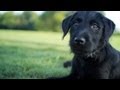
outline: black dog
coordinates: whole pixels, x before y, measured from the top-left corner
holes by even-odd
[[[109,43],[109,39],[113,32],[115,28],[115,23],[98,12],[90,11],[79,11],[63,20],[62,26],[64,34],[63,37],[63,39],[70,30],[70,44],[71,50],[74,54],[74,56],[72,62],[72,69],[70,75],[59,79],[119,79],[120,77],[120,53],[112,47]]]

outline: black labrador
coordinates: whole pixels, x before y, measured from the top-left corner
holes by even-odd
[[[120,52],[119,52],[112,47],[109,42],[109,39],[113,33],[115,28],[115,26],[114,22],[102,15],[101,13],[93,11],[79,11],[74,14],[64,19],[62,24],[63,34],[64,32],[63,38],[65,37],[68,32],[70,32],[70,42],[69,42],[71,50],[74,54],[74,56],[71,63],[72,69],[70,75],[59,79],[119,79],[120,77]]]

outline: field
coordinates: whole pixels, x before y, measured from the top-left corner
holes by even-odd
[[[39,32],[29,31],[25,31],[15,30],[17,31],[9,30],[0,30],[0,79],[44,79],[48,77],[59,77],[64,76],[69,74],[70,70],[70,68],[66,69],[63,68],[63,63],[66,61],[71,59],[73,55],[70,51],[69,44],[68,46],[68,42],[69,34],[63,41],[62,38],[62,33],[48,32]],[[114,48],[115,47],[118,50],[120,50],[120,35],[118,34],[111,37],[110,42]]]

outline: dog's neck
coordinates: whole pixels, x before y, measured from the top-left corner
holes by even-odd
[[[102,48],[95,50],[87,55],[86,58],[96,58],[103,48]]]
[[[95,60],[99,59],[100,55],[104,56],[103,53],[104,55],[104,51],[107,44],[105,44],[101,47],[99,47],[95,50],[83,57],[85,59],[91,59]]]
[[[103,61],[105,57],[105,53],[104,49],[99,50],[101,51],[95,51],[86,56],[75,55],[76,60],[78,60],[78,62],[81,61],[85,62],[84,63],[84,65],[91,65],[89,66],[94,65],[96,65]]]
[[[108,44],[110,43],[106,42],[103,42],[102,47],[101,45],[96,48],[98,49],[96,49],[87,55],[86,58],[97,58],[97,55],[98,57],[101,52],[102,54],[102,52],[107,45]]]

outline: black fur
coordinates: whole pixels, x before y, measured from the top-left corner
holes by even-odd
[[[67,68],[71,66],[72,62],[71,61],[67,61],[63,64],[64,68]]]
[[[63,38],[65,37],[68,32],[70,32],[70,46],[71,50],[74,54],[74,56],[71,63],[72,63],[72,69],[70,75],[59,79],[119,79],[120,77],[120,53],[111,46],[109,42],[109,39],[113,33],[115,28],[115,23],[98,12],[92,11],[79,11],[63,20],[62,26],[64,35],[63,34]]]

